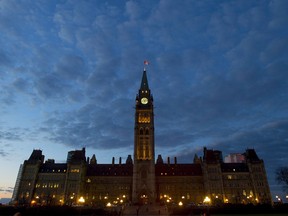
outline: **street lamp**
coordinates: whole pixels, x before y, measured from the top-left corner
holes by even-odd
[[[85,202],[85,200],[82,195],[78,200],[79,203],[83,205]]]
[[[203,201],[203,203],[205,203],[210,204],[211,200],[208,196],[206,196]]]
[[[282,200],[280,196],[276,195],[275,197],[279,203],[282,203]]]

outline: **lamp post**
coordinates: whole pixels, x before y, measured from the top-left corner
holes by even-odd
[[[204,216],[210,215],[209,214],[209,206],[211,202],[211,199],[207,196],[206,196],[203,201],[204,204],[206,204],[206,211],[204,212]]]
[[[78,200],[78,202],[82,205],[84,205],[85,201],[85,200],[82,195]]]
[[[211,199],[207,196],[206,196],[203,201],[203,203],[209,205],[211,201]]]
[[[282,204],[282,200],[280,196],[276,195],[275,197],[276,199],[279,204]]]

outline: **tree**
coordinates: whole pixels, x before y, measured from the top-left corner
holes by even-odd
[[[284,184],[284,189],[288,191],[288,167],[279,167],[276,171],[276,181],[280,184]]]

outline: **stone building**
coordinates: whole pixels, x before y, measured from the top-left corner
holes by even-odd
[[[203,158],[195,155],[193,163],[187,164],[179,164],[176,157],[172,163],[169,157],[165,163],[160,154],[155,160],[154,126],[154,117],[153,98],[148,83],[146,71],[144,69],[140,88],[135,103],[134,152],[133,158],[129,154],[124,164],[121,159],[116,165],[114,157],[111,164],[98,164],[94,154],[90,159],[86,157],[85,148],[68,152],[66,163],[57,163],[50,159],[45,161],[41,150],[34,150],[28,160],[24,161],[19,170],[12,199],[15,203],[33,205],[87,205],[94,206],[121,203],[143,203],[166,202],[201,203],[206,202],[210,204],[233,203],[271,203],[271,196],[263,160],[259,159],[254,149],[248,149],[242,154],[244,159],[241,163],[224,163],[221,151],[203,148]]]

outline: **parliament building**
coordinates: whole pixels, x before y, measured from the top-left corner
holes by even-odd
[[[41,150],[34,150],[29,158],[20,166],[12,199],[15,204],[24,205],[83,205],[92,206],[120,204],[128,203],[133,204],[153,203],[157,202],[164,203],[187,203],[217,205],[225,203],[251,203],[255,204],[272,203],[271,196],[263,160],[258,157],[254,149],[246,149],[241,155],[242,161],[224,162],[222,152],[218,150],[203,148],[203,156],[195,156],[189,164],[178,163],[176,157],[172,160],[168,159],[164,161],[161,155],[155,156],[153,97],[149,88],[146,70],[144,69],[139,91],[136,97],[135,106],[134,149],[133,159],[129,154],[125,162],[120,159],[117,163],[113,157],[111,164],[98,164],[95,155],[90,158],[86,156],[85,148],[68,152],[66,163],[57,163],[52,159],[45,160]]]

